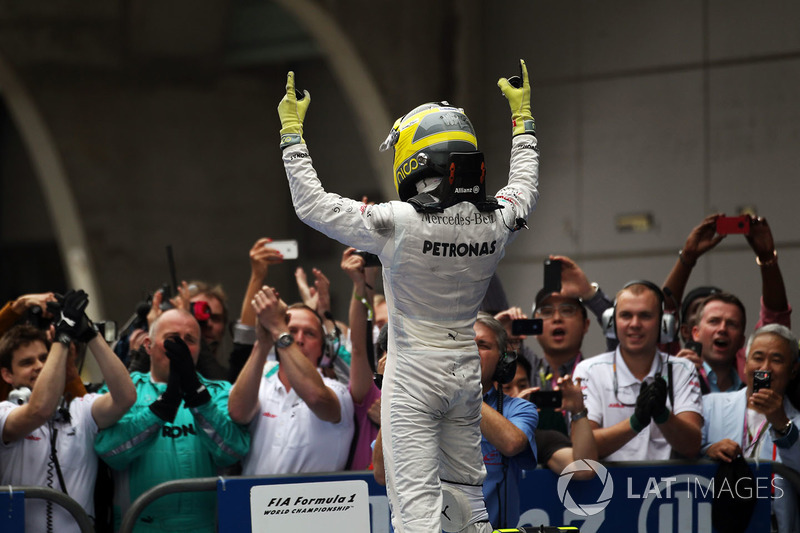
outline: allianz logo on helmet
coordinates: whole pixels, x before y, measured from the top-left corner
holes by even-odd
[[[471,188],[455,187],[454,192],[458,194],[461,193],[470,193],[475,194],[479,193],[480,189],[477,185]]]

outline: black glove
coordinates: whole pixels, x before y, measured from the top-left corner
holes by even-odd
[[[176,372],[170,372],[166,390],[149,407],[152,412],[161,419],[166,422],[173,423],[181,402],[180,377]]]
[[[75,325],[73,334],[69,334],[70,341],[75,340],[85,343],[90,342],[99,333],[97,329],[84,311]],[[83,294],[86,300],[85,308],[88,303],[88,294],[81,290],[77,291],[70,290],[64,295],[55,294],[56,302],[47,302],[47,309],[56,319],[57,325],[60,320],[62,313],[66,304],[67,297],[76,298],[75,294]],[[57,338],[59,337],[57,326]]]
[[[629,421],[632,429],[638,433],[647,426],[649,425],[652,415],[651,404],[652,406],[650,390],[653,384],[646,382],[641,385],[640,393],[637,398],[634,412]]]
[[[64,295],[58,297],[59,309],[55,324],[56,339],[63,344],[69,345],[72,340],[78,340],[86,326],[85,321],[86,319],[84,311],[88,303],[88,295],[82,290],[70,290]]]
[[[657,424],[662,424],[668,420],[670,412],[666,405],[667,397],[667,384],[663,377],[658,376],[650,386],[649,394],[650,400],[650,410],[653,421]]]
[[[175,375],[179,377],[183,398],[187,407],[196,407],[210,401],[211,397],[205,386],[200,382],[196,372],[194,363],[189,349],[185,342],[178,336],[169,337],[164,340],[164,346],[167,356],[170,361],[170,376]]]

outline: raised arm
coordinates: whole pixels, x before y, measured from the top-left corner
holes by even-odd
[[[372,313],[371,303],[374,299],[374,291],[369,287],[366,281],[365,262],[364,258],[355,254],[356,248],[347,248],[343,253],[341,267],[348,275],[353,282],[353,294],[350,302],[349,315],[351,346],[350,392],[354,402],[360,404],[369,392],[373,382],[373,372],[368,360],[368,347],[367,343],[371,341],[372,332],[367,330],[368,315]]]
[[[228,402],[228,409],[231,419],[235,422],[242,424],[249,424],[258,412],[259,406],[258,394],[268,354],[274,343],[271,335],[261,325],[256,324],[257,340],[245,365],[239,374],[233,387],[230,392]],[[255,298],[251,305],[255,306]]]
[[[481,407],[481,420],[480,424],[481,432],[492,445],[503,455],[507,457],[512,457],[524,451],[530,444],[526,435],[523,430],[490,406],[484,401]],[[539,417],[531,416],[526,422],[533,425],[534,430]],[[535,410],[531,404],[532,415],[536,415]]]
[[[108,427],[117,422],[135,403],[137,396],[136,390],[124,365],[100,335],[96,334],[88,344],[89,348],[94,355],[104,378],[109,393],[99,396],[92,405],[92,415],[99,429]]]
[[[341,419],[341,406],[338,397],[334,391],[326,386],[315,366],[303,353],[297,343],[293,343],[287,347],[280,349],[280,370],[286,377],[290,385],[319,419],[337,424]],[[259,323],[267,329],[275,340],[288,330],[286,310],[287,306],[270,287],[265,287],[254,297]]]
[[[270,238],[262,237],[257,240],[252,247],[249,253],[251,268],[251,272],[244,298],[243,297],[240,318],[240,324],[247,326],[256,326],[256,316],[251,302],[256,293],[260,290],[268,274],[269,265],[281,263],[283,260],[282,254],[277,250],[269,247]]]
[[[688,279],[698,259],[705,253],[721,242],[726,235],[716,235],[716,219],[723,215],[716,213],[708,216],[697,226],[692,229],[679,253],[678,257],[662,286],[671,292],[673,298],[667,298],[665,304],[668,311],[675,311],[674,306],[680,307]]]
[[[777,254],[771,230],[765,218],[761,217],[751,217],[750,232],[746,236],[747,241],[756,255],[756,261],[759,266],[762,282],[762,295],[764,306],[771,311],[783,311],[788,309],[789,305],[783,278],[779,267]]]
[[[29,401],[25,404],[9,413],[3,428],[2,439],[6,444],[23,438],[48,421],[55,412],[64,389],[66,366],[68,355],[68,346],[59,342],[54,342],[49,351],[47,359],[35,382]]]
[[[88,295],[83,291],[69,290],[59,301],[59,315],[55,324],[55,336],[57,340],[51,347],[46,361],[36,380],[28,403],[10,412],[4,425],[2,437],[4,442],[9,443],[25,437],[32,431],[48,421],[54,413],[63,394],[66,376],[66,368],[70,345],[73,340],[78,340],[88,326],[84,311],[88,303]]]

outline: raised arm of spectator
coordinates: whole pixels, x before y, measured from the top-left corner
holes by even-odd
[[[550,260],[557,260],[561,262],[561,294],[570,297],[580,297],[583,303],[595,316],[599,324],[603,326],[602,317],[605,310],[613,306],[613,303],[596,283],[590,283],[587,276],[574,260],[566,256],[560,255],[551,255]],[[614,350],[619,342],[615,339],[606,338],[607,350]]]
[[[368,360],[368,353],[367,336],[371,338],[372,332],[367,330],[367,321],[372,310],[371,303],[374,298],[374,285],[367,283],[364,257],[354,254],[357,249],[350,247],[343,252],[341,267],[353,282],[353,292],[350,304],[348,320],[350,329],[351,349],[350,380],[350,392],[354,402],[360,405],[373,385],[373,372]]]
[[[338,423],[341,419],[341,405],[338,397],[333,390],[326,386],[321,376],[312,362],[303,353],[297,343],[292,343],[289,347],[280,349],[280,372],[284,373],[290,385],[318,418],[326,422]],[[259,323],[269,331],[273,339],[277,339],[281,334],[288,331],[287,322],[287,307],[272,288],[264,287],[254,298]]]
[[[237,380],[240,372],[249,359],[256,341],[256,317],[252,302],[255,295],[261,288],[268,274],[269,266],[283,262],[283,256],[278,250],[269,247],[270,238],[262,237],[257,240],[249,251],[251,273],[242,302],[239,320],[233,326],[233,348],[229,358],[228,380],[232,383]]]
[[[67,345],[60,342],[54,342],[51,346],[45,363],[35,382],[29,401],[20,407],[11,411],[8,416],[4,425],[2,435],[3,442],[7,444],[23,438],[28,435],[35,429],[46,423],[55,412],[64,389],[67,362],[69,350]]]
[[[228,404],[229,415],[234,422],[241,424],[249,424],[259,411],[259,400],[258,395],[262,379],[263,370],[266,363],[267,357],[274,344],[272,335],[258,323],[256,329],[257,340],[252,349],[250,356],[239,374],[229,395]],[[255,306],[255,293],[251,301],[251,306]]]
[[[62,396],[66,380],[66,369],[69,353],[69,347],[73,340],[81,340],[87,329],[91,331],[84,313],[85,309],[88,304],[88,297],[85,292],[70,290],[59,300],[59,309],[54,328],[54,333],[57,341],[52,344],[46,361],[35,381],[28,403],[10,412],[3,427],[2,437],[4,442],[9,443],[23,438],[36,428],[47,422],[55,411]]]
[[[5,306],[0,310],[0,334],[2,334],[13,326],[15,322],[25,314],[32,307],[37,306],[41,308],[44,316],[49,317],[50,315],[47,309],[47,302],[55,302],[56,300],[53,292],[29,294],[20,296],[14,300],[7,302]]]
[[[570,464],[574,461],[588,459],[597,461],[598,457],[598,452],[591,425],[587,416],[580,416],[584,411],[585,407],[580,387],[580,378],[577,379],[577,383],[573,382],[570,374],[558,378],[558,387],[562,392],[562,410],[569,412],[571,416],[571,446],[556,450],[546,464],[553,472],[560,473]],[[573,476],[577,479],[591,479],[594,475],[594,471],[576,471]],[[580,414],[576,419],[575,414]]]
[[[281,263],[284,260],[282,254],[277,250],[269,247],[270,238],[262,237],[255,242],[249,253],[251,268],[251,274],[242,303],[240,318],[240,322],[242,325],[255,327],[256,323],[256,315],[251,302],[257,292],[261,289],[264,282],[268,275],[269,265]]]
[[[92,415],[99,429],[108,427],[117,422],[135,404],[137,393],[125,366],[108,345],[101,335],[97,334],[89,341],[88,346],[94,356],[102,373],[108,392],[98,397],[92,405]]]
[[[756,255],[756,260],[760,270],[762,282],[762,296],[764,306],[769,310],[778,312],[788,310],[789,305],[783,278],[778,263],[777,253],[770,227],[765,218],[751,216],[750,231],[746,236],[747,241]]]
[[[692,229],[679,253],[678,257],[662,286],[671,292],[673,298],[666,298],[664,308],[668,311],[673,311],[680,306],[689,277],[698,259],[705,253],[721,242],[726,235],[716,235],[716,219],[723,215],[718,213],[707,216],[698,226]]]
[[[190,303],[191,297],[188,283],[184,280],[177,288],[178,294],[169,298],[169,303],[175,308],[184,310],[190,312]],[[163,289],[158,289],[153,295],[151,303],[151,308],[147,315],[148,326],[152,325],[155,320],[163,313],[161,306],[164,300],[165,295]]]
[[[581,416],[577,419],[573,416],[584,411],[585,407],[580,387],[580,378],[574,383],[570,375],[565,375],[558,379],[558,386],[562,393],[562,409],[569,412],[571,416],[571,429],[570,433],[573,447],[573,460],[589,459],[598,460],[598,451],[588,416]]]
[[[295,272],[295,276],[299,292],[303,303],[317,312],[324,322],[326,332],[332,332],[336,330],[337,326],[331,314],[330,285],[330,281],[319,268],[312,268],[312,273],[315,279],[313,286],[309,286],[307,276],[303,267],[298,267]]]

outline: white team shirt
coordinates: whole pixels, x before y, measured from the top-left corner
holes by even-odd
[[[607,352],[585,360],[579,363],[574,372],[574,378],[582,378],[581,385],[585,404],[588,410],[588,418],[603,427],[610,427],[622,421],[627,421],[634,412],[636,402],[642,383],[633,376],[617,348],[615,352]],[[657,351],[647,377],[654,377],[659,370],[664,378],[668,378],[667,361],[672,368],[674,406],[667,398],[667,405],[674,414],[685,412],[696,412],[702,416],[702,402],[700,385],[693,364],[686,358],[669,357],[663,352]],[[671,447],[657,425],[652,422],[630,441],[616,451],[601,459],[608,461],[665,460],[670,459]],[[614,364],[615,353],[618,388],[616,397],[614,391]]]
[[[354,432],[354,409],[352,399],[346,386],[336,380],[323,377],[324,384],[337,395],[341,410],[341,420],[336,424],[320,420],[297,394],[294,388],[287,392],[276,373],[263,378],[259,390],[259,410],[249,427],[252,438],[250,451],[243,460],[243,475],[266,475],[275,474],[341,471],[345,469]]]
[[[37,428],[26,437],[7,444],[0,442],[0,485],[23,485],[48,487],[60,491],[60,485],[54,464],[50,458],[52,427],[57,429],[56,447],[58,460],[69,496],[80,504],[89,516],[94,520],[94,490],[97,473],[97,458],[93,447],[98,428],[91,414],[92,405],[99,395],[88,394],[72,401],[69,406],[70,424],[61,420],[49,422]],[[46,501],[41,499],[25,499],[25,530],[31,532],[80,532],[79,527],[70,513],[54,502],[48,514]],[[3,430],[9,413],[21,406],[5,401],[0,403],[0,435]],[[48,529],[48,515],[52,521],[52,528]]]

